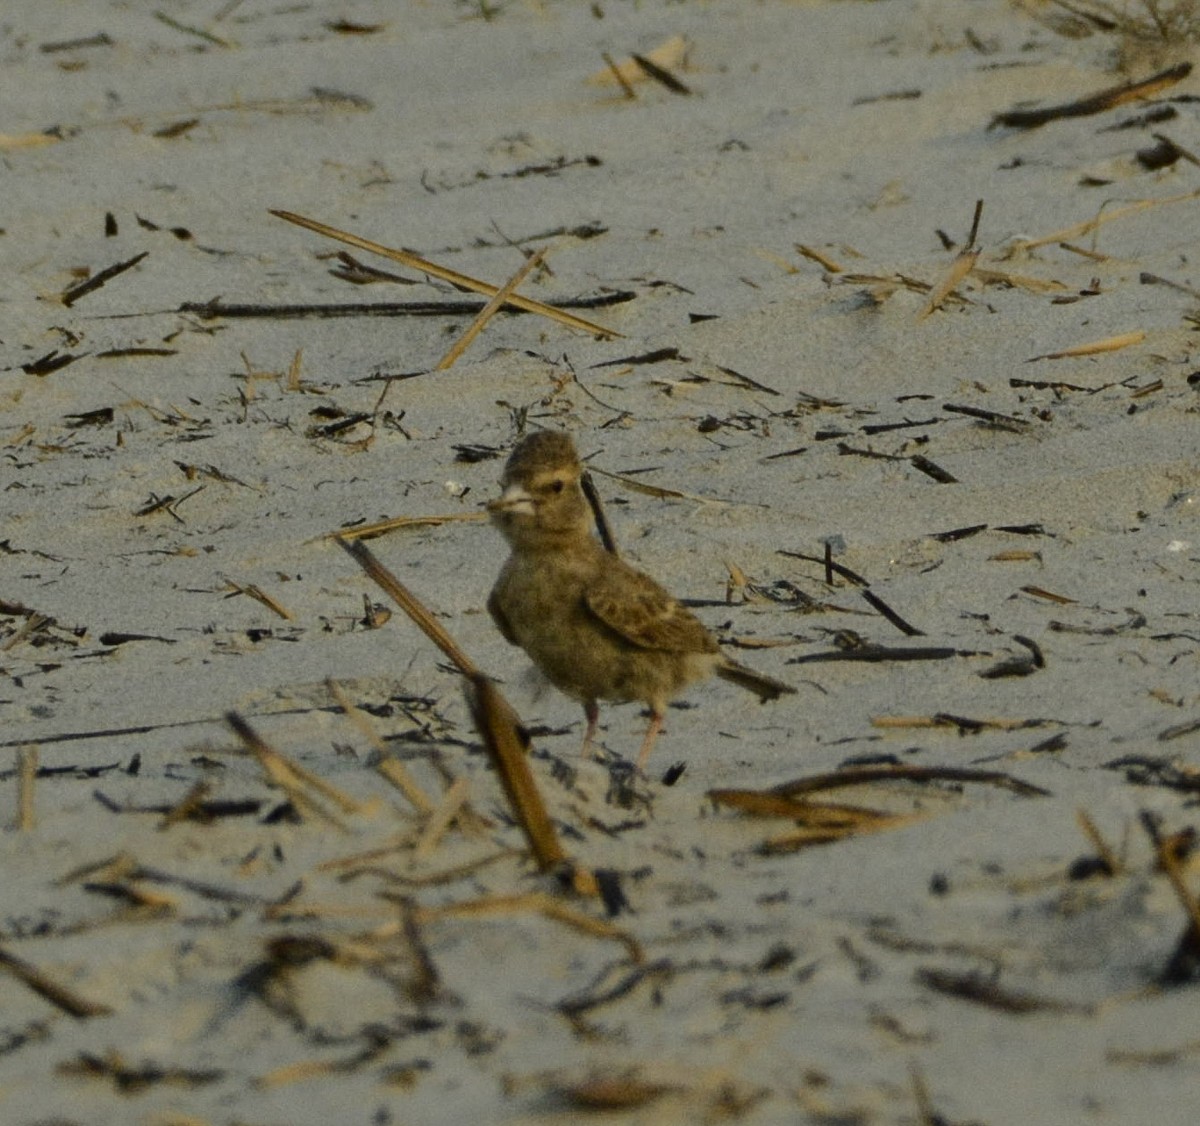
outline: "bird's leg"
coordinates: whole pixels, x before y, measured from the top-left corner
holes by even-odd
[[[585,701],[584,706],[587,725],[581,750],[581,757],[588,759],[596,757],[593,752],[593,741],[598,724],[599,710],[597,701],[593,699]]]
[[[651,716],[637,762],[637,768],[639,772],[643,772],[658,735],[662,729],[664,717],[662,709],[654,706],[651,711]]]

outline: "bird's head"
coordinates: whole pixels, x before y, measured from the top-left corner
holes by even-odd
[[[486,504],[492,520],[512,546],[550,546],[588,533],[588,508],[580,486],[582,466],[571,437],[560,431],[540,431],[529,435],[517,444],[507,462],[500,480],[502,495]]]

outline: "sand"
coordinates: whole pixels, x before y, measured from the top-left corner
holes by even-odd
[[[0,616],[5,812],[0,1117],[5,1123],[565,1122],[609,1106],[610,1121],[1189,1123],[1200,1095],[1193,986],[1163,980],[1189,923],[1151,841],[1193,826],[1200,752],[1194,236],[1200,204],[1194,75],[1112,108],[1027,129],[993,124],[1007,109],[1067,103],[1192,59],[1187,40],[1150,47],[1049,6],[888,2],[384,4],[24,4],[0,28],[3,294],[0,442],[4,452]],[[537,686],[483,608],[504,547],[479,515],[521,426],[566,428],[589,459],[623,552],[685,598],[742,660],[797,685],[797,695],[766,706],[718,681],[679,701],[644,780],[625,773],[645,722],[631,706],[604,709],[606,762],[581,762],[579,706]],[[368,542],[511,700],[534,735],[533,773],[567,851],[581,868],[611,872],[627,903],[616,915],[537,871],[489,764],[453,668],[329,536],[388,517],[435,517]],[[536,248],[547,254],[519,291],[540,301],[578,300],[608,338],[533,315],[497,315],[450,370],[434,370],[483,299],[271,216],[282,208],[501,286]],[[988,773],[841,787],[818,798],[895,816],[821,845],[797,842],[795,816],[747,817],[710,794],[777,787],[857,762]],[[273,783],[224,719],[231,712],[335,792]],[[313,307],[411,302],[455,306],[433,315],[319,315]],[[422,809],[380,774],[378,763],[402,763],[430,804]],[[350,285],[338,251],[402,279]],[[679,91],[627,62],[660,49]],[[428,825],[466,794],[469,809],[440,837]],[[634,75],[632,98],[607,77],[606,55]],[[1200,887],[1184,844],[1180,884]]]

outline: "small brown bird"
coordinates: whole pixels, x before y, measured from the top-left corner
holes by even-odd
[[[689,684],[714,674],[756,693],[764,702],[795,691],[791,686],[762,675],[725,657],[704,625],[655,581],[605,549],[592,534],[589,508],[581,488],[582,466],[571,438],[561,431],[539,431],[526,436],[514,449],[501,476],[502,496],[488,503],[489,514],[512,548],[489,598],[487,607],[504,638],[523,649],[552,684],[583,704],[587,721],[583,750],[589,753],[598,721],[598,700],[645,702],[651,714],[637,766],[645,765],[662,725],[667,704]]]

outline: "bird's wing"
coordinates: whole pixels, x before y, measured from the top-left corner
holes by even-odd
[[[507,619],[501,609],[497,586],[490,593],[487,602],[487,609],[502,636],[511,644],[518,644],[517,640]]]
[[[718,651],[716,642],[703,624],[653,579],[616,558],[610,558],[585,587],[584,600],[589,610],[606,625],[633,645],[650,650],[704,653]]]

